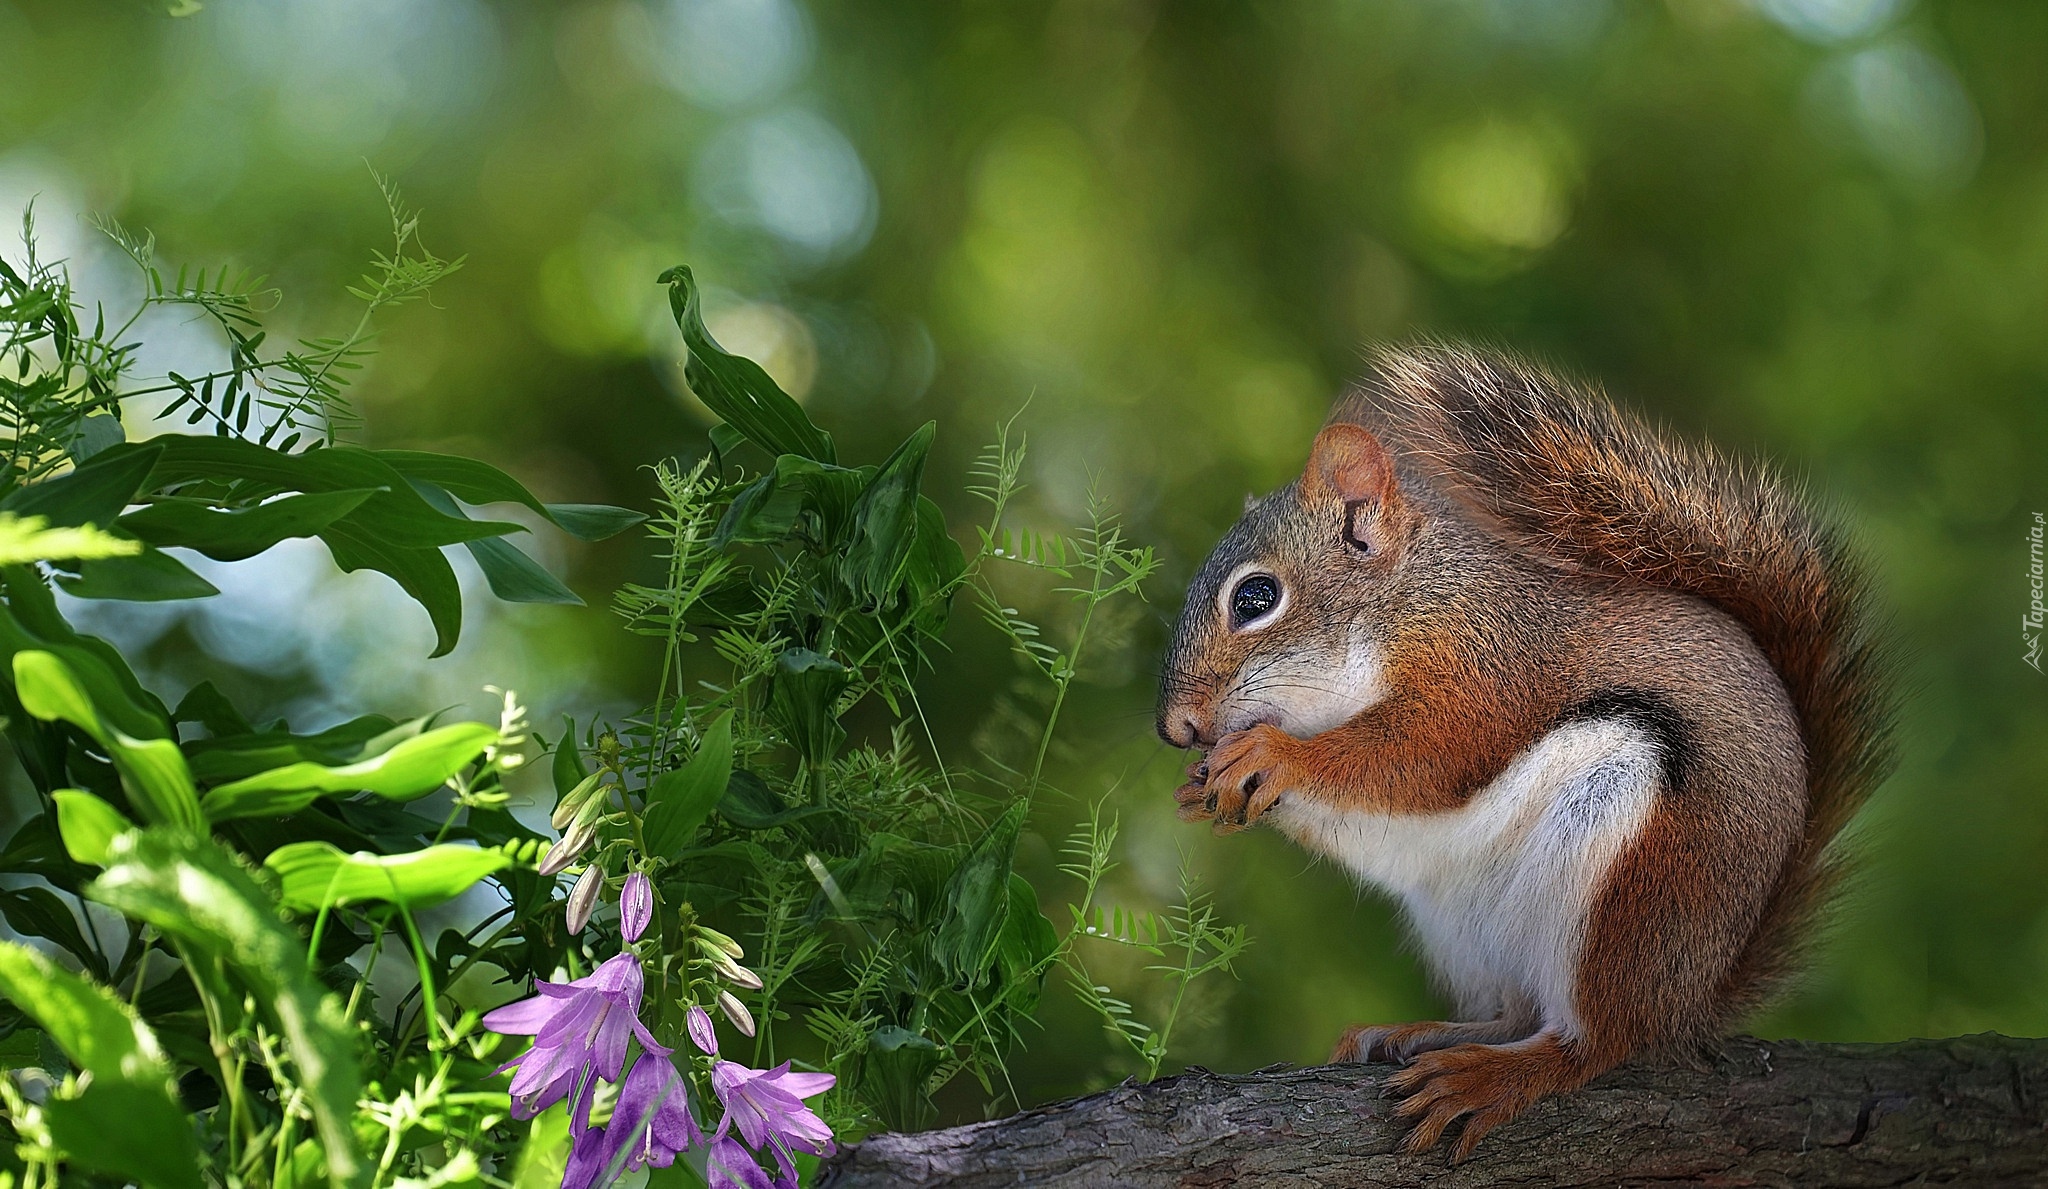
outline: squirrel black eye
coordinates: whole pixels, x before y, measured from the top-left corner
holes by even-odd
[[[1267,615],[1279,603],[1281,592],[1277,580],[1265,574],[1253,574],[1241,580],[1232,593],[1230,603],[1233,627],[1240,627]]]

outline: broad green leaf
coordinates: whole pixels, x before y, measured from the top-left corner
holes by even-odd
[[[453,569],[438,547],[406,547],[393,544],[347,517],[320,532],[337,566],[346,573],[369,568],[389,576],[428,613],[438,640],[431,656],[439,657],[451,651],[459,639],[462,620],[461,590]]]
[[[93,976],[104,979],[111,973],[98,948],[86,935],[68,903],[47,888],[32,885],[20,888],[0,888],[0,913],[4,913],[8,925],[21,935],[41,937],[55,943],[81,962]]]
[[[949,881],[945,894],[946,916],[933,942],[934,957],[955,981],[976,987],[985,981],[992,953],[1010,912],[1010,877],[1016,842],[1029,803],[1019,799],[975,845]]]
[[[90,1070],[98,1077],[132,1081],[159,1079],[168,1084],[169,1067],[154,1035],[110,990],[63,968],[41,952],[16,942],[0,940],[0,993],[37,1022],[78,1069]]]
[[[684,766],[657,776],[648,791],[644,835],[653,856],[672,858],[687,844],[727,790],[732,771],[733,754],[730,712],[721,715],[707,730],[695,755]]]
[[[1040,992],[1049,968],[1047,960],[1058,947],[1057,930],[1039,908],[1035,890],[1024,876],[1011,872],[1007,916],[997,943],[995,961],[1006,985],[1007,1002],[1016,1010],[1028,1014],[1035,1012]]]
[[[711,336],[702,319],[701,298],[689,267],[679,266],[665,271],[657,282],[668,286],[672,313],[690,353],[684,376],[692,392],[723,420],[774,455],[795,454],[824,463],[837,461],[831,437],[812,423],[801,407],[778,387],[757,362],[725,352]]]
[[[76,577],[58,574],[55,581],[71,596],[84,599],[148,602],[180,600],[209,597],[219,593],[218,588],[176,558],[153,548],[145,548],[135,555],[92,558],[79,562]]]
[[[581,540],[590,541],[604,540],[647,520],[645,513],[610,505],[575,503],[549,503],[544,505],[545,512],[554,523],[564,531]]]
[[[103,866],[108,862],[109,847],[116,836],[134,828],[134,824],[103,799],[89,792],[75,789],[64,789],[53,792],[57,811],[59,828],[66,851],[74,861],[93,866]]]
[[[464,543],[482,570],[494,596],[507,602],[583,606],[585,601],[546,569],[521,550],[501,537]]]
[[[712,541],[718,547],[728,543],[767,544],[783,541],[801,527],[820,546],[835,548],[851,533],[855,506],[862,491],[875,473],[875,468],[850,469],[819,463],[793,454],[779,456],[770,470],[740,492],[721,519]],[[815,518],[805,521],[806,512]]]
[[[583,605],[583,600],[530,557],[502,537],[464,542],[484,574],[495,596],[507,602]],[[415,479],[414,484],[424,499],[448,515],[466,518],[466,514],[450,493],[430,483]]]
[[[317,912],[323,907],[368,901],[385,901],[415,907],[431,906],[456,897],[482,879],[510,865],[512,860],[500,851],[455,844],[441,844],[399,855],[347,854],[325,841],[291,843],[272,852],[263,864],[279,877],[280,902],[296,911]]]
[[[240,560],[260,554],[286,539],[312,537],[338,519],[354,511],[376,492],[366,488],[282,496],[248,508],[221,509],[199,500],[161,499],[121,516],[118,526],[136,537],[158,547],[183,546],[220,561]]]
[[[842,574],[848,586],[869,602],[883,602],[894,594],[901,569],[910,554],[917,530],[919,490],[924,464],[936,431],[935,423],[927,422],[910,436],[886,460],[862,492],[853,510],[854,530],[851,544],[841,560]]]
[[[5,600],[0,605],[0,676],[12,676],[11,657],[22,650],[45,650],[61,658],[89,693],[102,716],[117,729],[136,738],[165,738],[172,734],[163,704],[143,687],[119,652],[102,640],[76,632],[58,610],[49,587],[34,569],[11,565],[0,570],[5,583]]]
[[[323,795],[367,792],[393,800],[410,800],[434,791],[477,757],[499,737],[494,727],[476,723],[459,723],[435,729],[405,740],[374,756],[351,764],[332,766],[309,762],[295,763],[214,788],[205,795],[201,804],[210,821],[256,816],[281,816],[299,811]]]
[[[110,527],[147,480],[163,451],[160,445],[136,444],[107,449],[67,474],[17,489],[0,502],[0,510],[23,516],[41,516],[54,527],[74,527],[90,523]]]
[[[0,512],[0,565],[17,565],[49,560],[68,560],[128,556],[140,553],[143,547],[140,541],[115,537],[91,525],[51,528],[44,518],[37,516],[19,517],[11,513]]]
[[[961,548],[948,533],[943,513],[930,498],[921,496],[918,501],[917,524],[912,550],[902,572],[902,581],[916,607],[918,625],[927,635],[938,636],[948,616],[951,595],[965,569],[965,561]]]
[[[250,728],[208,739],[193,740],[184,744],[193,775],[204,784],[214,784],[238,780],[302,761],[331,765],[341,765],[367,759],[426,729],[428,720],[421,718],[399,723],[380,715],[365,715],[313,734],[295,735],[280,728],[259,732]]]
[[[176,1099],[167,1062],[154,1034],[108,989],[60,967],[39,952],[16,943],[0,941],[0,993],[38,1023],[76,1068],[91,1072],[93,1081],[79,1098],[46,1101],[44,1113],[54,1140],[76,1163],[148,1186],[195,1189],[200,1185],[199,1154],[186,1113]]]
[[[221,962],[254,992],[254,1001],[285,1039],[323,1147],[329,1175],[336,1186],[354,1184],[362,1168],[350,1124],[360,1088],[354,1031],[346,1024],[339,1003],[315,983],[306,968],[303,942],[280,921],[271,902],[246,871],[212,840],[153,828],[121,834],[110,845],[110,865],[88,889],[89,896],[128,916],[154,926],[187,957],[187,968]]]
[[[728,822],[745,830],[761,830],[783,825],[817,815],[836,811],[829,805],[806,804],[795,806],[788,805],[755,774],[744,769],[734,769],[724,796],[719,803],[718,812]]]
[[[593,541],[605,539],[645,520],[645,514],[606,505],[578,504],[543,504],[526,487],[501,470],[481,461],[455,456],[407,450],[380,450],[372,453],[410,479],[426,482],[442,489],[464,502],[478,505],[499,502],[520,503],[580,540]]]
[[[134,1182],[149,1189],[198,1189],[203,1184],[191,1119],[172,1095],[160,1086],[96,1079],[77,1098],[55,1098],[45,1102],[44,1113],[54,1144],[68,1156],[70,1163]]]
[[[184,759],[175,742],[165,738],[137,739],[103,721],[96,702],[68,663],[51,651],[31,650],[17,652],[11,660],[16,693],[26,711],[37,719],[66,721],[86,732],[106,749],[135,808],[152,822],[196,830],[204,829],[197,793]]]
[[[372,451],[351,447],[333,447],[299,453],[285,453],[232,437],[166,434],[138,443],[113,447],[94,459],[93,466],[146,448],[159,452],[144,490],[149,493],[176,486],[182,496],[196,483],[200,494],[210,496],[220,483],[236,482],[238,499],[258,499],[288,492],[314,493],[371,492],[357,507],[339,519],[396,547],[431,548],[522,530],[518,524],[450,518],[427,503],[396,469]]]
[[[790,742],[815,770],[831,759],[846,736],[836,714],[837,699],[852,679],[851,671],[828,657],[806,649],[789,649],[778,655],[770,700],[770,714]]]

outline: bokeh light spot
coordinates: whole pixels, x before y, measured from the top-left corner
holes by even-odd
[[[666,85],[704,107],[727,109],[774,98],[805,72],[812,56],[812,38],[805,12],[790,0],[672,0],[657,16],[653,45],[628,47],[651,57],[656,76]]]
[[[752,302],[707,312],[706,324],[714,339],[729,352],[747,357],[758,363],[783,390],[799,401],[811,392],[819,368],[816,341],[806,321],[787,308],[771,302]]]
[[[1835,43],[1868,35],[1888,26],[1907,6],[1908,0],[1755,0],[1756,7],[1766,16],[1801,38],[1820,43]]]
[[[1418,159],[1412,179],[1412,198],[1425,225],[1453,247],[1500,255],[1523,256],[1547,247],[1565,231],[1571,216],[1570,155],[1559,137],[1537,126],[1492,121],[1432,144]]]
[[[697,173],[699,189],[715,212],[730,222],[767,231],[812,263],[844,257],[864,246],[873,230],[878,208],[874,185],[856,149],[832,123],[808,110],[790,106],[735,124],[714,137],[700,158]]]
[[[1881,162],[1908,180],[1939,187],[1958,185],[1973,173],[1981,151],[1982,131],[1977,112],[1960,79],[1942,60],[1911,42],[1896,41],[1859,50],[1847,61],[1847,77],[1857,126],[1867,147]]]

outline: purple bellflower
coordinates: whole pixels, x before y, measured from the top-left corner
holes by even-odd
[[[578,1119],[587,1119],[594,1076],[617,1083],[623,1070],[630,1037],[637,1036],[644,1050],[665,1056],[671,1051],[657,1043],[638,1018],[644,987],[640,961],[628,952],[609,959],[583,978],[566,983],[536,982],[537,995],[488,1012],[481,1023],[494,1032],[535,1036],[532,1047],[496,1072],[518,1069],[509,1088],[514,1119],[528,1119],[566,1096],[580,1084],[583,1088],[577,1107]]]
[[[607,1125],[574,1130],[571,1153],[563,1180],[563,1189],[591,1189],[609,1182],[619,1174],[649,1166],[668,1168],[679,1153],[703,1144],[705,1139],[691,1112],[685,1084],[666,1054],[647,1051],[637,1057],[625,1078]]]
[[[767,1174],[743,1145],[730,1136],[721,1136],[713,1142],[708,1152],[707,1167],[709,1189],[781,1189]]]
[[[783,1174],[777,1185],[796,1184],[791,1149],[819,1156],[831,1155],[833,1148],[831,1128],[801,1101],[828,1090],[836,1081],[832,1074],[792,1072],[787,1061],[771,1070],[754,1070],[730,1061],[716,1061],[711,1075],[713,1087],[727,1110],[719,1129],[722,1136],[729,1127],[736,1127],[749,1146],[773,1153]]]

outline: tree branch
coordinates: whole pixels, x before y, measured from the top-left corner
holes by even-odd
[[[918,1134],[881,1134],[841,1153],[819,1181],[823,1189],[868,1189],[880,1186],[1113,1186],[1118,1189],[1244,1185],[1270,1189],[1322,1186],[1818,1185],[1852,1187],[1931,1183],[1975,1185],[2048,1184],[2048,1041],[1987,1035],[1880,1045],[1731,1040],[1707,1068],[1633,1064],[1599,1078],[1583,1091],[1543,1101],[1484,1139],[1468,1162],[1452,1167],[1441,1149],[1418,1157],[1398,1154],[1401,1129],[1378,1089],[1390,1066],[1349,1065],[1225,1075],[1198,1069],[1146,1085],[1133,1084],[980,1124]]]

